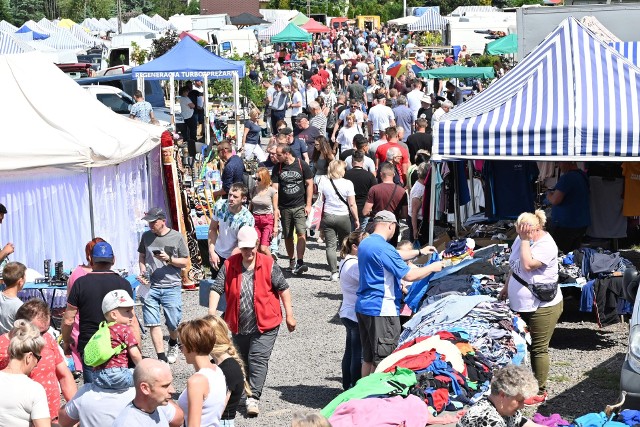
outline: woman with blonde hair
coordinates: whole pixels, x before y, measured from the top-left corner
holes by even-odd
[[[37,365],[41,358],[41,354],[45,341],[37,327],[25,319],[15,320],[14,327],[9,333],[10,342],[8,348],[9,363],[0,373],[0,422],[0,426],[25,427],[51,427],[51,421],[46,394],[43,386],[27,377]]]
[[[212,325],[215,332],[215,343],[211,355],[214,359],[216,364],[222,371],[225,377],[227,388],[227,404],[223,412],[221,420],[221,427],[233,427],[238,405],[244,391],[246,395],[250,397],[251,393],[246,380],[246,376],[244,364],[231,339],[230,331],[225,321],[221,317],[213,315],[208,315],[203,318]]]
[[[332,427],[329,421],[319,413],[311,412],[298,412],[293,415],[291,427]]]
[[[558,248],[550,234],[544,228],[547,219],[544,211],[538,210],[533,213],[524,213],[519,216],[516,222],[517,237],[514,242],[509,260],[510,272],[507,284],[500,293],[500,298],[505,300],[508,295],[510,308],[519,314],[527,324],[531,335],[530,353],[531,357],[531,365],[539,386],[538,394],[527,399],[524,403],[532,405],[542,403],[547,399],[547,393],[545,387],[549,370],[549,344],[557,322],[563,310],[563,296],[558,284]],[[541,294],[535,295],[531,289],[533,284],[544,284],[558,292],[553,296],[548,296],[549,300],[540,300]]]
[[[359,228],[358,212],[355,200],[355,192],[353,183],[345,178],[346,162],[339,160],[332,160],[328,167],[328,179],[321,180],[318,187],[318,192],[324,204],[320,227],[324,235],[326,243],[326,256],[330,271],[329,281],[337,281],[339,277],[336,253],[338,244],[355,228]]]
[[[266,156],[260,145],[262,129],[265,125],[261,118],[261,112],[256,108],[252,108],[249,113],[249,119],[245,120],[243,136],[242,142],[240,147],[240,151],[244,151],[244,159],[251,160],[255,155],[260,162],[266,160]]]
[[[179,397],[178,404],[184,413],[185,427],[220,427],[221,416],[229,398],[224,375],[221,369],[211,362],[210,355],[216,343],[216,335],[214,327],[209,321],[202,319],[196,319],[179,324],[178,333],[181,344],[181,348],[187,362],[195,367],[196,372],[188,379],[186,388]]]
[[[255,220],[255,228],[259,237],[259,251],[266,255],[270,256],[270,246],[272,237],[278,233],[278,227],[280,215],[278,208],[278,193],[271,185],[271,177],[268,169],[264,167],[259,167],[256,173],[256,186],[253,190],[251,196],[251,201],[249,209],[253,215]]]

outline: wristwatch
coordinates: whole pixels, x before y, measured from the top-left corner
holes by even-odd
[[[422,256],[424,255],[421,250],[421,248],[419,248],[418,251],[418,256]]]

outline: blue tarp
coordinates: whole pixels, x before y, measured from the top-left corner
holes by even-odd
[[[241,79],[245,74],[245,62],[229,60],[218,56],[205,49],[189,37],[185,37],[167,53],[147,63],[132,69],[132,78],[143,77],[147,80],[168,80],[172,74],[175,79],[199,79],[205,76],[209,79],[220,79],[231,78],[236,71]]]
[[[49,38],[49,34],[40,33],[31,29],[25,24],[16,31],[16,33],[27,33],[31,32],[33,37],[33,40],[43,40]]]

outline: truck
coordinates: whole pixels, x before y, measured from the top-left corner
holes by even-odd
[[[132,42],[134,42],[142,49],[149,51],[152,45],[152,41],[156,38],[156,33],[140,32],[135,32],[133,33],[126,33],[114,35],[112,38],[110,47],[107,54],[107,63],[109,67],[120,65],[136,65],[131,60],[131,54],[133,50],[132,46]]]
[[[593,16],[614,34],[623,41],[631,41],[640,40],[640,28],[637,24],[640,19],[640,4],[634,3],[612,3],[604,4],[527,8],[517,8],[516,17],[518,40],[518,58],[522,59],[530,52],[565,19],[571,16],[579,20],[586,16]]]
[[[208,39],[209,45],[208,49],[212,52],[220,56],[228,56],[234,53],[241,55],[247,54],[252,55],[259,52],[259,43],[253,30],[244,30],[238,29],[236,30],[214,30],[208,32]]]
[[[494,40],[487,38],[486,30],[497,31],[501,31],[507,34],[516,32],[516,13],[491,12],[461,17],[448,17],[449,24],[445,33],[444,42],[452,46],[467,46],[467,51],[472,54],[483,54],[486,44]]]

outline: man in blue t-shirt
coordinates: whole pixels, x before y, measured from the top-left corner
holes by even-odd
[[[239,182],[243,182],[244,167],[244,163],[240,157],[234,154],[230,143],[225,141],[217,145],[218,156],[225,162],[225,165],[221,175],[222,187],[221,189],[213,192],[214,197],[219,197],[226,199],[232,184]]]
[[[373,233],[362,241],[358,247],[359,287],[357,293],[356,310],[362,346],[363,363],[362,368],[362,376],[366,376],[375,371],[376,366],[396,348],[400,334],[400,322],[399,317],[401,297],[402,295],[400,281],[404,280],[412,282],[425,278],[430,274],[442,270],[444,262],[435,262],[420,268],[409,268],[405,261],[435,251],[431,246],[416,250],[396,250],[388,241],[393,236],[398,225],[395,215],[389,211],[384,210],[377,213],[373,220]]]
[[[552,205],[551,225],[550,232],[560,250],[567,253],[580,247],[582,239],[590,222],[589,184],[587,175],[577,167],[576,162],[559,162],[559,167],[562,174],[559,179],[554,189],[548,192],[547,198]]]

